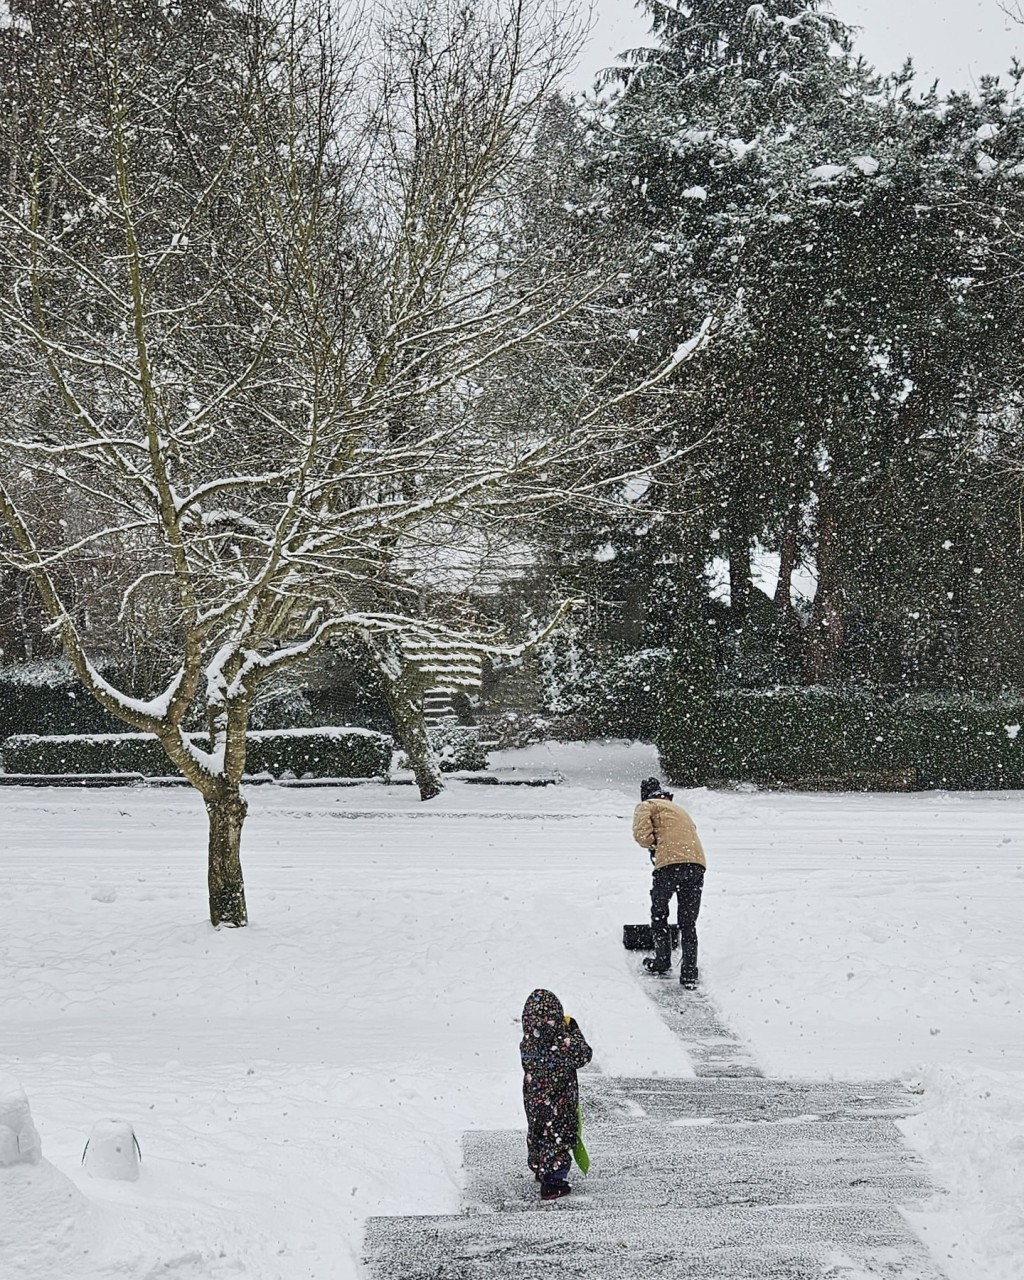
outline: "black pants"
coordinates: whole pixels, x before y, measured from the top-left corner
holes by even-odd
[[[671,951],[668,919],[671,897],[676,895],[681,952],[681,980],[696,980],[698,946],[696,923],[699,914],[705,868],[696,863],[679,863],[653,870],[651,897],[651,915],[652,931],[655,947],[655,966],[666,971],[670,967]]]

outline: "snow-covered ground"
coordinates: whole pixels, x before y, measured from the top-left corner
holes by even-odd
[[[252,788],[244,854],[251,927],[215,933],[206,922],[203,812],[189,790],[0,790],[0,1066],[25,1088],[48,1165],[0,1167],[0,1275],[27,1280],[220,1280],[345,1280],[356,1275],[363,1218],[372,1213],[455,1211],[461,1131],[520,1125],[517,1016],[530,988],[551,986],[594,1043],[598,1070],[611,1074],[690,1074],[690,1063],[644,997],[621,945],[621,924],[646,918],[648,861],[628,835],[637,781],[657,768],[650,747],[548,744],[494,759],[525,775],[558,771],[566,781],[552,788],[454,786],[441,800],[422,806],[408,787]],[[920,1084],[922,1112],[903,1127],[952,1195],[916,1222],[953,1280],[1020,1280],[1024,1259],[1024,794],[824,795],[682,792],[699,825],[711,863],[701,920],[702,970],[708,989],[772,1075],[905,1078]],[[144,1157],[138,1182],[98,1181],[80,1167],[92,1123],[113,1117],[133,1124]]]

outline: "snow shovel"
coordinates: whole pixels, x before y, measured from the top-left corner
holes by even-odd
[[[628,950],[637,950],[654,951],[654,945],[652,929],[650,924],[623,925],[623,947]],[[678,925],[672,923],[669,927],[672,950],[679,947],[679,930]]]

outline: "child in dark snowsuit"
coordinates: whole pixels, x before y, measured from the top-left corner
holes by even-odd
[[[556,1199],[569,1193],[571,1189],[566,1179],[578,1133],[578,1084],[576,1071],[591,1061],[592,1052],[574,1019],[565,1016],[561,1003],[551,991],[537,989],[527,998],[522,1017],[521,1059],[524,1072],[524,1102],[528,1124],[527,1143],[529,1165],[540,1182],[542,1200]]]

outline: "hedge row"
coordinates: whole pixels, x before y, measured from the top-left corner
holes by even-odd
[[[820,780],[909,774],[920,788],[979,789],[1024,788],[1024,696],[988,699],[948,695],[910,695],[886,697],[880,693],[803,689],[781,689],[770,691],[723,690],[700,698],[671,700],[662,718],[658,739],[663,771],[679,785],[702,785],[727,780],[771,784],[804,784]]]
[[[368,730],[348,727],[252,731],[247,735],[246,774],[260,774],[350,778],[385,776],[389,771],[393,746],[390,736]],[[175,772],[158,740],[147,733],[45,736],[19,735],[8,738],[0,748],[4,772],[48,775],[133,773],[145,776],[165,776]],[[206,746],[205,734],[192,736],[198,746]]]

